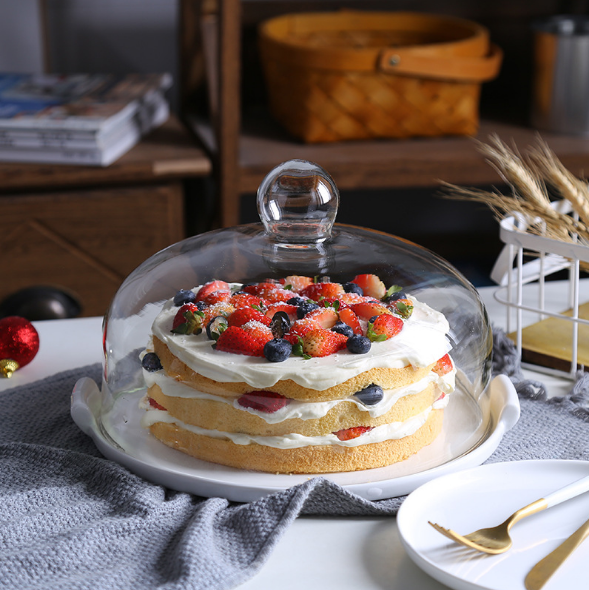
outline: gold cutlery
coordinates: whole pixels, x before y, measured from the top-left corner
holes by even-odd
[[[589,519],[576,531],[570,536],[558,547],[537,563],[530,571],[525,579],[525,586],[527,590],[540,590],[549,579],[562,564],[589,535]]]
[[[512,541],[509,535],[510,528],[517,522],[524,518],[565,501],[589,490],[589,476],[570,484],[518,510],[510,516],[502,523],[494,527],[482,529],[466,535],[461,535],[452,530],[428,521],[433,528],[453,541],[478,551],[489,554],[499,554],[508,550],[512,545]]]

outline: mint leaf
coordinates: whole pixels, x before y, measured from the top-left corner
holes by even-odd
[[[384,299],[391,296],[393,294],[402,290],[402,287],[397,285],[393,285],[387,290],[384,297],[382,298]]]

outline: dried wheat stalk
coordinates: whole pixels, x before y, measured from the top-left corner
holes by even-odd
[[[489,145],[478,141],[478,147],[489,163],[512,189],[512,196],[507,196],[497,192],[461,187],[447,183],[443,183],[448,192],[444,195],[449,198],[474,201],[483,203],[491,209],[499,221],[506,217],[514,214],[522,216],[528,223],[528,232],[564,241],[579,240],[589,244],[589,189],[585,182],[574,177],[562,164],[551,151],[545,143],[540,140],[537,148],[531,151],[528,161],[524,160],[515,149],[511,149],[502,142],[497,135],[491,135]],[[560,213],[551,207],[546,182],[558,190],[561,196],[570,201],[581,220],[579,221],[568,215]]]

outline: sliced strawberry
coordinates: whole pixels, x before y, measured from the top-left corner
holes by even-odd
[[[341,430],[333,433],[339,440],[344,441],[354,439],[369,431],[373,429],[373,427],[367,426],[357,426]]]
[[[212,319],[218,316],[228,317],[236,310],[230,303],[226,302],[220,302],[205,308],[204,311],[205,317],[203,321],[204,326],[207,326]]]
[[[204,284],[199,290],[196,296],[196,301],[201,301],[205,299],[209,295],[215,291],[222,290],[226,290],[230,289],[230,285],[227,282],[218,280],[214,280]]]
[[[317,326],[328,330],[332,328],[337,322],[339,318],[338,314],[336,310],[332,308],[320,308],[312,311],[308,313],[305,317],[305,319],[315,322]]]
[[[291,275],[286,277],[283,284],[286,286],[290,285],[293,292],[300,292],[305,288],[313,283],[313,279],[310,277],[295,275]]]
[[[261,312],[251,307],[246,307],[235,310],[228,318],[228,326],[242,326],[251,321],[256,321],[261,323],[266,326],[270,326],[271,319]]]
[[[373,297],[380,300],[386,293],[386,287],[379,277],[373,274],[364,274],[360,275],[357,275],[351,282],[356,284],[361,287],[365,296]]]
[[[220,302],[228,302],[231,298],[231,291],[228,289],[221,289],[211,293],[201,300],[207,305],[213,305]]]
[[[230,298],[229,302],[237,309],[245,307],[254,307],[252,306],[262,307],[263,300],[258,296],[253,295],[245,293],[236,293]]]
[[[266,413],[273,413],[284,407],[290,403],[290,399],[283,396],[275,392],[267,391],[254,391],[242,395],[238,400],[238,404],[245,408],[249,408]]]
[[[367,336],[371,341],[382,341],[390,339],[399,333],[402,329],[404,324],[402,319],[393,315],[382,314],[378,316],[373,323],[368,323]]]
[[[360,319],[368,320],[375,315],[389,314],[393,313],[384,305],[377,302],[368,301],[370,302],[364,302],[351,305],[352,312],[353,310]]]
[[[302,338],[302,343],[303,353],[312,357],[324,357],[335,353],[345,348],[348,338],[341,334],[320,328],[307,332]]]
[[[152,398],[148,398],[149,405],[155,409],[166,411],[166,408],[161,405],[156,401]]]
[[[438,360],[436,364],[432,370],[440,376],[442,376],[450,372],[453,368],[453,364],[450,356],[447,354]]]
[[[305,316],[305,318],[295,321],[292,325],[289,332],[283,337],[287,340],[293,345],[298,342],[298,338],[303,336],[307,333],[318,328],[317,323],[312,320],[308,320]]]
[[[325,282],[326,283],[314,283],[303,289],[300,293],[301,297],[306,297],[314,301],[318,301],[322,298],[336,298],[345,292],[341,284]]]
[[[179,334],[199,334],[202,330],[204,323],[203,312],[199,311],[198,307],[193,302],[180,307],[174,318],[172,328],[172,332]]]
[[[358,317],[356,313],[350,308],[345,308],[339,310],[339,317],[341,321],[345,323],[352,328],[355,334],[363,334],[362,328]]]
[[[256,356],[259,346],[255,339],[242,328],[235,326],[231,326],[226,329],[219,337],[216,343],[216,350],[237,354],[252,356]]]
[[[341,304],[345,304],[345,305],[349,306],[353,304],[358,303],[363,301],[363,297],[355,293],[343,293],[337,297]]]
[[[265,315],[269,318],[272,319],[277,312],[282,311],[286,313],[292,321],[297,318],[297,306],[281,302],[273,303],[269,305]]]

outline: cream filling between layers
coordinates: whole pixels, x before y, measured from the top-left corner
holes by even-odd
[[[432,406],[421,413],[403,422],[396,422],[376,427],[354,439],[342,441],[334,434],[310,437],[294,433],[282,436],[255,436],[244,434],[223,432],[216,430],[210,430],[186,424],[170,415],[167,411],[151,409],[145,400],[142,407],[147,410],[141,420],[141,425],[146,428],[158,422],[170,423],[193,433],[213,438],[227,439],[238,445],[256,444],[281,449],[289,449],[312,446],[331,446],[354,447],[368,444],[400,439],[413,434],[423,426],[427,420],[432,409],[443,409],[447,404],[450,396],[446,395]]]
[[[292,356],[282,363],[272,363],[263,358],[228,353],[214,350],[204,331],[199,335],[180,335],[171,333],[173,320],[179,308],[173,305],[173,300],[167,301],[152,325],[153,334],[165,344],[173,354],[195,372],[215,381],[226,382],[245,382],[251,386],[260,389],[272,387],[279,381],[290,379],[301,386],[321,391],[339,384],[361,373],[374,368],[402,368],[406,366],[425,367],[435,362],[451,350],[451,345],[446,335],[450,327],[443,314],[434,310],[427,305],[409,297],[415,308],[410,318],[404,321],[403,329],[394,337],[383,342],[373,343],[369,353],[357,355],[346,350],[326,357],[306,359]]]
[[[271,425],[290,419],[297,418],[305,420],[322,418],[335,406],[344,401],[354,403],[360,411],[364,411],[373,418],[386,414],[399,399],[406,396],[421,393],[430,383],[435,383],[441,393],[449,394],[454,391],[456,370],[454,369],[445,375],[439,376],[432,371],[424,378],[419,381],[404,387],[393,390],[385,390],[383,398],[379,403],[372,406],[367,406],[353,396],[339,400],[335,400],[324,402],[305,402],[297,400],[292,400],[284,407],[272,413],[261,412],[252,408],[246,408],[238,403],[238,398],[229,399],[199,391],[167,376],[163,371],[153,372],[143,371],[144,377],[147,387],[157,384],[165,395],[173,397],[210,400],[231,405],[236,409],[246,411],[259,417]]]

